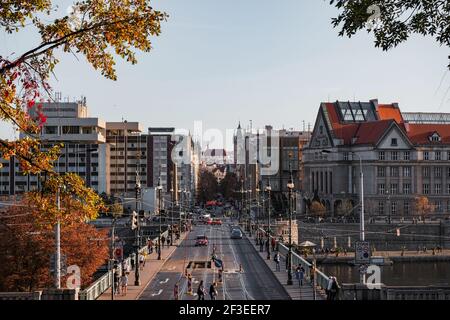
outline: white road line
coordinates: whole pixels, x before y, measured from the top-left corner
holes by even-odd
[[[158,282],[161,284],[164,284],[168,282],[169,280],[169,278],[167,278],[163,281]]]
[[[154,292],[152,295],[153,296],[159,296],[163,291],[163,289],[161,289],[158,291],[159,292],[155,294]]]

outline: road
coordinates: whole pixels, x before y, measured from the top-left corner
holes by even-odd
[[[210,261],[214,244],[216,248],[216,254],[224,263],[223,283],[217,287],[219,294],[217,300],[286,300],[290,299],[285,290],[264,262],[256,252],[247,238],[239,239],[230,239],[230,223],[229,221],[220,226],[211,226],[199,225],[195,226],[188,236],[180,245],[171,257],[163,266],[161,270],[150,283],[138,299],[143,300],[174,300],[174,285],[179,281],[180,300],[197,300],[196,293],[199,282],[203,280],[207,291],[212,282],[217,280],[218,271],[212,263],[212,267],[190,269],[193,279],[193,295],[187,294],[187,279],[183,276],[186,266],[192,261],[205,262]],[[209,241],[209,247],[195,247],[196,235],[207,234]],[[243,272],[238,272],[241,264]],[[206,296],[207,301],[210,296]]]

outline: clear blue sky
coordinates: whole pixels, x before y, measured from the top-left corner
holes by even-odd
[[[191,129],[195,120],[202,120],[205,128],[217,128],[223,130],[236,127],[239,120],[246,125],[252,119],[255,128],[271,123],[274,127],[301,128],[304,121],[313,123],[320,103],[327,100],[366,100],[377,98],[382,102],[399,102],[403,111],[450,111],[450,94],[445,94],[450,85],[450,74],[446,77],[441,87],[437,90],[447,67],[448,48],[442,48],[431,38],[414,37],[410,41],[387,53],[373,47],[373,37],[363,33],[351,39],[337,37],[338,30],[332,28],[330,20],[337,13],[327,0],[282,0],[278,1],[258,0],[154,0],[154,7],[167,12],[171,17],[162,27],[162,35],[154,41],[154,51],[148,54],[138,54],[139,62],[135,67],[120,61],[117,65],[119,80],[115,82],[105,79],[84,62],[84,58],[65,54],[56,70],[57,80],[52,80],[54,89],[69,97],[86,96],[91,114],[109,121],[120,121],[122,117],[130,121],[140,121],[146,126],[173,126]],[[37,43],[38,39],[32,31],[11,37],[0,31],[0,54],[19,52]],[[0,136],[9,137],[12,131],[1,124]],[[72,1],[63,0],[60,8],[67,7]]]

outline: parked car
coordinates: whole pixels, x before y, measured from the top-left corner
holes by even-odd
[[[198,235],[196,241],[195,246],[208,246],[208,239],[206,235]]]
[[[222,225],[222,221],[219,219],[213,219],[211,223],[211,225]]]
[[[239,229],[232,229],[231,234],[231,239],[242,239],[243,236],[241,230]]]

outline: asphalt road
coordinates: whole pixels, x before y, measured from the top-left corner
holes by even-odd
[[[188,269],[193,278],[193,295],[188,295],[187,280],[183,275],[186,267],[191,261],[205,262],[210,261],[214,245],[216,249],[216,254],[224,263],[223,283],[218,285],[217,289],[219,293],[217,300],[286,300],[290,299],[285,290],[262,259],[258,255],[247,238],[239,239],[230,239],[230,221],[226,222],[221,226],[212,226],[198,225],[194,227],[189,236],[180,245],[140,296],[139,300],[174,300],[174,287],[177,282],[179,283],[180,300],[197,300],[196,292],[200,281],[204,281],[205,288],[209,293],[209,287],[212,282],[217,281],[218,271],[212,263],[211,268],[194,268]],[[209,247],[195,247],[195,240],[197,235],[207,235],[209,240]],[[243,272],[238,272],[241,266]],[[208,294],[204,299],[209,300]]]

